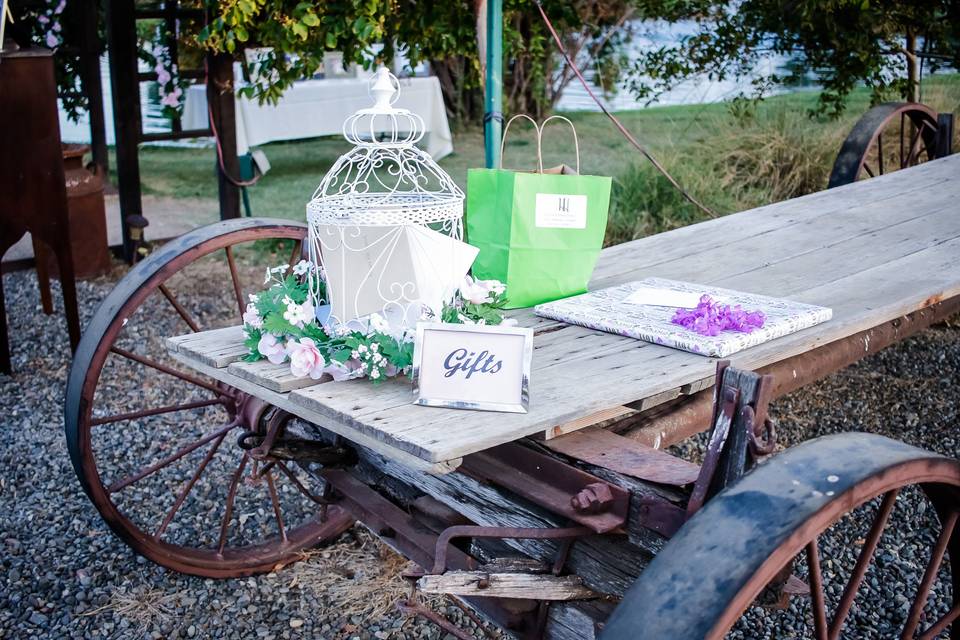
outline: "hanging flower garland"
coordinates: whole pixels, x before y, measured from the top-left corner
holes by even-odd
[[[303,259],[291,268],[285,264],[266,269],[264,284],[270,286],[260,293],[251,295],[243,317],[246,348],[250,351],[244,359],[250,362],[266,359],[275,364],[289,362],[291,375],[318,379],[327,373],[336,381],[365,377],[375,382],[411,371],[416,322],[426,317],[420,304],[413,304],[335,326],[330,321],[330,307],[327,303],[322,269]],[[499,325],[514,322],[504,319],[502,309],[506,303],[504,284],[494,280],[475,280],[467,276],[453,302],[444,306],[440,320],[450,323]],[[309,292],[308,278],[312,274],[320,279],[319,300],[325,304],[316,307]]]
[[[170,118],[179,117],[182,113],[185,101],[184,86],[179,75],[177,64],[173,61],[167,46],[161,44],[153,43],[151,52],[144,51],[142,55],[152,66],[154,71],[157,75],[157,84],[160,103],[163,108],[163,115]]]
[[[59,19],[66,6],[66,0],[55,0],[49,3],[45,11],[37,16],[37,21],[41,27],[45,32],[43,39],[45,45],[51,49],[55,49],[63,43],[62,26]]]

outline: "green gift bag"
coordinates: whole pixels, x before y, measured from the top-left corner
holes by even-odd
[[[504,281],[509,308],[521,308],[585,292],[603,243],[607,221],[611,184],[610,177],[579,175],[579,146],[574,125],[563,116],[550,116],[539,127],[530,116],[520,114],[510,119],[504,129],[501,145],[501,169],[469,169],[467,184],[467,241],[481,250],[472,268],[474,277]],[[503,144],[511,123],[520,116],[532,121],[537,134],[538,169],[535,173],[502,169]],[[577,157],[577,171],[564,166],[544,171],[542,164],[542,131],[551,119],[559,119],[568,123],[573,131]]]

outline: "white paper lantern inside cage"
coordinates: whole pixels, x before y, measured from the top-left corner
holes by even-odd
[[[310,259],[324,268],[332,322],[343,323],[378,312],[389,318],[411,317],[411,308],[423,306],[438,316],[444,302],[449,301],[475,258],[476,250],[461,241],[464,193],[427,153],[414,146],[424,135],[424,122],[416,113],[393,106],[399,96],[400,82],[383,67],[370,81],[374,106],[358,111],[344,122],[343,135],[355,147],[335,161],[307,205]],[[312,292],[318,293],[312,280]]]

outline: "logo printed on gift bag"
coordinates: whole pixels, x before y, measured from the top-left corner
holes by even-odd
[[[586,229],[587,195],[574,195],[537,193],[535,204],[535,226],[541,228],[561,228]]]

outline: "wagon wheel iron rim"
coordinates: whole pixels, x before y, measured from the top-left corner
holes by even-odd
[[[86,327],[69,375],[65,407],[65,426],[69,453],[81,485],[111,529],[134,550],[157,563],[185,573],[209,577],[231,577],[267,572],[301,558],[303,549],[340,534],[353,523],[350,515],[334,505],[322,513],[301,485],[292,462],[256,460],[236,444],[236,435],[245,430],[256,430],[271,405],[163,357],[162,344],[151,352],[121,343],[159,326],[177,326],[175,332],[184,333],[205,329],[187,300],[170,284],[193,268],[205,267],[205,277],[216,259],[223,262],[218,274],[227,279],[221,300],[200,299],[203,310],[223,304],[221,322],[236,325],[245,305],[243,285],[237,252],[257,241],[271,240],[294,250],[282,259],[292,265],[302,255],[306,226],[293,222],[259,219],[245,219],[218,223],[196,230],[167,243],[133,268],[103,301]],[[160,387],[162,395],[190,394],[171,404],[101,413],[117,394],[103,376],[105,365],[134,368],[127,380],[144,387]],[[170,438],[147,443],[151,457],[119,472],[116,468],[141,454],[136,447],[113,444],[126,434],[133,442],[150,428]],[[199,481],[215,482],[215,500],[202,496],[220,510],[218,516],[188,512],[200,508]],[[177,529],[190,523],[206,526],[208,539],[176,539]],[[253,509],[257,526],[251,526],[243,543],[237,544],[246,515],[238,512],[240,504]],[[310,505],[295,505],[299,521],[285,521],[284,508],[299,499]],[[142,498],[124,507],[125,491],[135,491]],[[154,495],[156,504],[142,501],[143,495]],[[164,320],[155,315],[159,307],[169,315]],[[142,515],[153,510],[152,520]]]
[[[828,188],[839,186],[874,177],[912,166],[933,158],[938,125],[937,113],[925,105],[917,103],[893,102],[878,105],[867,111],[856,123],[842,145],[831,171]]]
[[[940,612],[929,613],[932,588],[946,585],[957,595],[960,579],[954,559],[960,551],[957,522],[960,509],[960,463],[893,440],[869,434],[841,434],[803,443],[774,458],[713,499],[688,522],[642,574],[608,622],[601,638],[726,638],[773,580],[781,578],[795,560],[808,568],[809,608],[805,637],[829,639],[857,637],[850,624],[859,601],[874,594],[875,588],[863,585],[883,546],[884,532],[890,530],[899,495],[917,488],[935,509],[938,530],[919,557],[923,568],[918,580],[902,585],[909,607],[897,622],[895,638],[930,640],[949,631],[951,639],[960,637],[960,629],[950,626],[960,614],[960,602],[939,603]],[[833,525],[855,513],[868,518],[870,524],[860,532],[859,550],[850,557],[850,571],[841,579],[827,579],[822,567],[830,561],[838,573],[843,563],[826,555],[819,541],[830,537]]]

